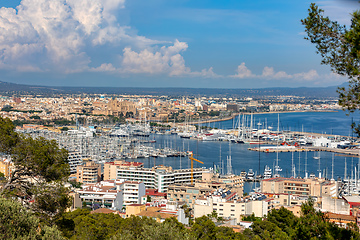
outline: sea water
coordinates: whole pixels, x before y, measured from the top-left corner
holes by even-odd
[[[153,134],[149,137],[157,141],[152,145],[158,148],[168,147],[179,150],[193,151],[195,158],[205,163],[203,165],[194,161],[194,167],[200,167],[213,168],[215,165],[219,167],[224,166],[223,171],[226,174],[227,158],[230,154],[231,148],[232,167],[233,173],[238,174],[242,171],[247,171],[251,168],[257,174],[262,174],[266,165],[273,169],[277,158],[277,153],[269,153],[253,151],[248,150],[249,147],[258,147],[257,145],[241,144],[218,141],[203,141],[191,139],[183,139],[176,135],[159,135]],[[337,112],[312,112],[288,113],[274,114],[254,114],[253,116],[255,124],[254,128],[272,127],[276,131],[279,122],[279,130],[300,131],[347,136],[352,136],[351,122],[359,123],[360,114],[353,114],[348,116],[342,111]],[[333,153],[325,152],[300,152],[290,153],[278,153],[278,159],[279,165],[282,169],[280,175],[284,177],[292,177],[292,157],[295,166],[296,176],[304,177],[306,168],[309,176],[312,172],[318,177],[320,170],[323,177],[330,178],[344,178],[345,170],[345,160],[347,163],[347,177],[358,177],[355,172],[355,168],[359,170],[358,162],[360,158],[347,158],[338,156],[334,156],[334,166],[332,169],[332,161]],[[155,165],[162,165],[171,166],[176,169],[183,168],[190,168],[190,160],[186,157],[169,157],[167,158],[151,158],[137,159],[137,161],[144,162],[145,167],[151,167]],[[226,129],[236,127],[239,122],[237,117],[231,120],[206,124],[207,126]],[[316,158],[320,155],[320,160]]]

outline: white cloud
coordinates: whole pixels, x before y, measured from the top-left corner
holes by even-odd
[[[316,1],[317,5],[319,5],[320,8],[325,10],[324,14],[325,16],[329,16],[331,20],[336,21],[337,21],[341,24],[350,25],[351,23],[351,13],[359,9],[359,2],[355,0],[355,1],[344,0],[334,1],[323,0],[319,1]]]
[[[94,68],[90,68],[90,71],[95,72],[114,72],[118,70],[110,63],[104,63],[99,66],[100,67]]]
[[[154,41],[145,37],[136,35],[129,26],[120,26],[114,13],[118,10],[124,7],[125,0],[22,0],[17,9],[9,8],[0,8],[0,68],[11,70],[24,71],[28,69],[35,69],[38,71],[56,71],[66,73],[86,71],[90,69],[89,64],[93,61],[88,50],[94,47],[110,43],[111,47],[117,46],[121,43],[145,47],[151,44],[160,43],[159,41]],[[113,51],[108,51],[112,54],[117,54]]]
[[[178,41],[172,42],[159,41],[137,35],[135,30],[129,26],[121,25],[115,15],[119,14],[119,10],[125,7],[125,0],[22,0],[18,8],[0,8],[0,69],[12,70],[26,72],[30,71],[70,73],[90,71],[94,72],[131,73],[135,74],[139,73],[162,74],[170,76],[184,76],[217,77],[212,68],[204,69],[199,72],[193,72],[186,65],[182,54],[188,47],[187,43]],[[96,59],[98,67],[92,67],[97,56],[92,48],[99,48],[106,53],[108,59],[121,59],[120,63],[112,62],[104,63]]]
[[[237,74],[231,76],[231,77],[240,78],[251,78],[255,76],[256,75],[253,75],[251,71],[246,67],[244,62],[240,64],[237,69]]]
[[[175,75],[179,75],[190,72],[189,68],[185,67],[185,62],[183,58],[179,53],[187,49],[188,45],[186,43],[176,40],[173,46],[165,46],[161,47],[159,51],[154,52],[150,49],[145,49],[139,52],[135,52],[130,48],[125,48],[124,51],[123,58],[120,71],[124,72],[137,73],[151,73],[149,74],[167,73],[172,76]]]
[[[164,46],[157,50],[150,48],[137,52],[134,51],[130,48],[125,48],[122,61],[121,66],[118,70],[119,72],[130,73],[138,73],[161,74],[166,74],[170,76],[183,76],[196,77],[215,78],[220,76],[214,73],[212,66],[208,69],[204,69],[199,72],[193,71],[185,65],[185,61],[181,53],[188,48],[188,43],[182,42],[175,40],[174,44],[168,47]]]
[[[304,72],[292,74],[289,74],[283,71],[276,72],[273,67],[265,66],[261,74],[257,75],[252,73],[251,70],[246,67],[244,62],[238,66],[236,75],[232,75],[229,77],[244,79],[242,78],[251,79],[257,79],[269,81],[287,81],[306,82],[310,82],[316,85],[321,85],[326,84],[324,85],[338,84],[346,81],[346,78],[335,73],[325,74],[320,75],[316,70],[309,70],[308,72]]]

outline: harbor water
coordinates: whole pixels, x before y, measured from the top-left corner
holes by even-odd
[[[250,147],[259,147],[256,145],[242,144],[217,141],[203,141],[181,138],[177,135],[165,134],[163,135],[153,134],[149,137],[157,141],[151,145],[157,148],[171,147],[178,150],[193,151],[195,158],[205,163],[204,164],[194,163],[194,167],[201,167],[212,168],[216,165],[223,168],[223,172],[226,173],[227,159],[231,151],[232,163],[232,172],[239,175],[242,170],[247,172],[250,168],[257,174],[262,174],[266,165],[273,169],[277,158],[277,153],[271,153],[252,151],[247,150]],[[306,169],[309,175],[312,173],[319,177],[319,171],[323,177],[330,178],[344,178],[345,174],[349,178],[358,178],[359,162],[359,158],[333,156],[333,153],[327,152],[287,152],[283,153],[278,153],[278,161],[282,171],[278,173],[284,177],[292,177],[292,160],[295,166],[296,176],[304,177]],[[360,116],[358,113],[348,117],[343,111],[337,112],[319,112],[285,113],[279,114],[280,123],[279,130],[300,131],[348,136],[352,135],[351,126],[351,122],[359,122]],[[163,158],[159,157],[157,158],[146,158],[136,159],[136,161],[143,162],[145,167],[151,167],[155,165],[163,165],[170,166],[176,169],[181,168],[190,168],[190,160],[186,157],[171,157]],[[255,123],[261,122],[258,126],[266,126],[276,129],[278,121],[278,114],[257,114],[253,116]],[[211,123],[210,127],[229,129],[235,127],[238,119],[234,118],[235,119],[221,122]],[[334,163],[332,167],[332,159],[334,159]]]

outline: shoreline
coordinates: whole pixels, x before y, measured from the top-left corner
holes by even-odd
[[[304,110],[300,111],[283,111],[279,112],[273,111],[269,112],[265,112],[247,113],[249,112],[243,113],[232,113],[232,115],[224,118],[218,119],[211,119],[199,121],[194,121],[187,123],[193,125],[207,123],[220,122],[229,120],[233,119],[237,116],[241,114],[248,115],[255,114],[253,115],[264,114],[274,114],[279,113],[277,114],[284,113],[294,113],[313,112],[337,112],[340,110]],[[185,124],[183,123],[178,123],[176,124],[182,126]]]

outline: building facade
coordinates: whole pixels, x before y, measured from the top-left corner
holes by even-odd
[[[161,192],[166,192],[169,186],[173,184],[184,184],[186,185],[191,184],[191,169],[178,169],[174,170],[170,167],[157,166],[152,168],[134,168],[136,167],[118,168],[117,171],[117,179],[124,179],[130,181],[143,182],[146,188],[152,188],[157,189]],[[194,180],[202,180],[202,173],[208,171],[202,168],[194,168],[193,171],[193,176]]]
[[[86,184],[95,183],[99,182],[101,179],[101,165],[88,161],[90,162],[86,162],[85,165],[79,165],[77,166],[76,181],[79,182]]]

